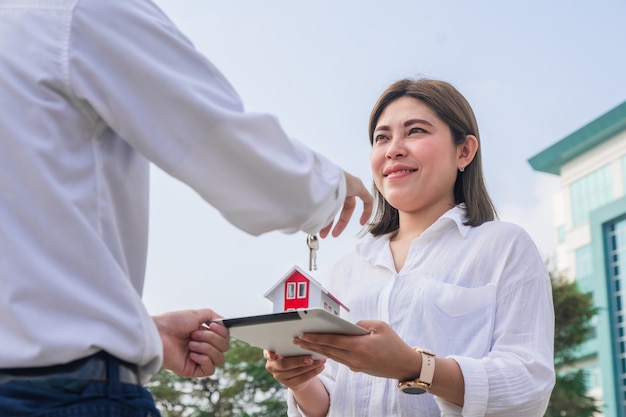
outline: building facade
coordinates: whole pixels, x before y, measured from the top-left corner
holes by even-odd
[[[591,294],[600,313],[594,318],[594,333],[581,349],[579,365],[587,370],[589,393],[597,397],[605,417],[626,417],[626,101],[528,160],[534,170],[560,176],[560,189],[554,199],[554,225],[557,238],[556,253],[556,269],[572,279],[576,279],[581,290]]]

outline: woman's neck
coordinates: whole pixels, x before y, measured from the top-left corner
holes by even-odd
[[[418,237],[444,214],[454,206],[453,204],[450,205],[447,204],[438,206],[431,207],[427,210],[422,210],[414,212],[399,212],[399,228],[391,239],[393,241],[406,241],[410,242]]]
[[[443,206],[436,210],[422,211],[418,213],[399,212],[399,229],[390,237],[390,247],[396,271],[400,272],[406,261],[411,244],[417,237],[421,236],[423,232],[435,222],[446,212],[452,207],[450,206]]]

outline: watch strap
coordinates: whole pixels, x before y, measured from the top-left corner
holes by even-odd
[[[416,347],[413,349],[421,354],[422,360],[420,376],[414,380],[404,381],[400,381],[398,384],[398,388],[405,393],[410,394],[422,394],[428,392],[434,378],[435,364],[435,356],[431,351]]]
[[[420,352],[422,356],[422,363],[419,380],[423,383],[431,385],[434,376],[435,366],[435,355],[428,351],[420,349],[415,349]]]

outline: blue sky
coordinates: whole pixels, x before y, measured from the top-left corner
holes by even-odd
[[[440,1],[362,0],[278,1],[155,0],[185,34],[227,76],[241,96],[248,111],[275,113],[288,133],[371,184],[367,120],[377,96],[392,82],[403,77],[433,77],[451,82],[470,100],[478,119],[487,185],[502,219],[522,225],[531,235],[545,258],[553,255],[554,237],[552,195],[558,187],[558,177],[533,171],[526,160],[626,100],[626,24],[626,2],[614,0],[592,2],[558,0],[517,2],[444,0]],[[274,232],[258,237],[249,236],[223,220],[220,214],[188,187],[155,168],[152,172],[150,236],[147,276],[144,299],[151,314],[169,310],[208,307],[227,317],[271,313],[271,306],[263,294],[295,264],[308,267],[308,253],[303,232],[290,235]],[[320,240],[319,269],[311,274],[325,284],[325,271],[336,258],[354,247],[359,227],[355,219],[341,238]]]

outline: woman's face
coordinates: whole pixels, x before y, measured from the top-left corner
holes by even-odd
[[[370,160],[373,177],[376,186],[390,205],[402,213],[444,212],[454,205],[454,186],[459,166],[459,147],[454,145],[449,127],[423,102],[414,98],[405,96],[397,99],[389,104],[381,114],[374,130]]]

